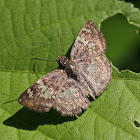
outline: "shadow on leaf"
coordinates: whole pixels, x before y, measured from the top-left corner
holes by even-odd
[[[68,121],[72,121],[78,119],[75,117],[62,117],[57,111],[52,109],[48,112],[44,113],[39,113],[31,111],[25,108],[23,108],[20,110],[11,117],[4,121],[3,124],[5,125],[14,127],[18,129],[31,130],[36,130],[39,125],[52,124],[54,125],[61,124]]]

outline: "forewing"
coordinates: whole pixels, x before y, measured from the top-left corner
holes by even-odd
[[[86,57],[93,56],[98,56],[104,54],[106,49],[106,41],[103,35],[97,28],[94,24],[93,22],[89,21],[88,21],[80,32],[77,38],[76,39],[71,51],[71,60],[75,62],[76,62],[82,59],[83,60],[88,58]]]
[[[71,60],[77,64],[78,68],[78,70],[82,73],[85,78],[87,82],[90,86],[92,90],[94,95],[97,96],[101,94],[108,85],[111,79],[111,74],[112,70],[110,62],[108,60],[104,54],[106,49],[106,41],[103,35],[91,21],[88,21],[80,32],[72,48],[71,53]]]
[[[82,113],[82,109],[84,110],[88,107],[90,103],[87,97],[86,98],[86,93],[84,93],[84,91],[80,85],[73,79],[72,78],[68,78],[65,82],[62,88],[61,88],[59,93],[56,98],[54,108],[63,116],[74,116]]]
[[[27,91],[23,92],[19,98],[19,103],[31,110],[38,112],[48,112],[50,109],[55,103],[55,98],[58,93],[59,90],[63,84],[63,83],[66,79],[66,75],[65,71],[57,69],[51,72],[40,79],[26,90]]]

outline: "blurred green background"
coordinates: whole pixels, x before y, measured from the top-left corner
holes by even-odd
[[[136,31],[140,30],[139,28],[128,23],[128,22],[125,15],[123,15],[120,13],[103,21],[101,26],[101,30],[105,37],[107,41],[107,50],[106,54],[109,60],[112,61],[113,65],[117,67],[119,70],[123,70],[128,69],[134,72],[140,72],[140,34],[137,34]],[[129,2],[133,3],[136,8],[140,8],[140,1],[138,0],[126,0],[126,2]]]
[[[133,3],[136,8],[140,8],[140,0],[123,0],[123,1],[131,3]]]
[[[125,15],[120,14],[116,14],[118,15],[113,16],[102,22],[101,29],[107,41],[107,50],[106,54],[109,60],[112,61],[113,65],[117,67],[120,70],[128,69],[135,72],[140,72],[140,34],[137,34],[136,31],[139,30],[137,27],[130,24],[128,22]]]

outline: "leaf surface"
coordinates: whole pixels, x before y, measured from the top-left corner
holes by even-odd
[[[120,140],[139,139],[140,135],[140,129],[134,125],[134,121],[140,122],[140,75],[127,70],[120,72],[114,67],[113,68],[112,81],[103,94],[94,101],[92,99],[90,107],[80,116],[74,117],[62,117],[54,110],[50,110],[50,112],[41,114],[30,111],[22,107],[17,101],[4,104],[4,103],[19,97],[22,92],[37,80],[37,76],[33,73],[34,69],[40,77],[57,68],[58,64],[54,62],[48,62],[40,61],[36,63],[35,61],[30,61],[30,59],[37,57],[44,59],[53,59],[62,54],[61,52],[61,48],[57,34],[57,27],[59,30],[65,53],[69,57],[70,49],[75,39],[85,23],[89,20],[92,20],[100,29],[101,22],[107,18],[116,14],[121,13],[125,15],[130,23],[140,28],[140,11],[132,6],[134,5],[115,0],[103,0],[99,2],[98,0],[78,0],[74,1],[70,0],[64,1],[66,0],[35,0],[37,1],[30,0],[26,1],[22,0],[1,0],[0,3],[0,81],[0,91],[1,89],[0,98],[0,139],[5,140],[9,139],[13,140],[20,139],[46,140],[51,139],[74,139],[76,140],[81,139],[85,140],[94,139],[101,139],[105,140],[107,139]]]

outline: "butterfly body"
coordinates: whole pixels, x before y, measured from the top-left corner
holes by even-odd
[[[81,77],[77,67],[75,63],[75,62],[72,61],[67,59],[66,63],[62,66],[63,68],[66,72],[68,77],[70,77],[78,81],[79,78]],[[58,61],[58,63],[59,63],[59,62]]]
[[[26,90],[19,98],[19,103],[28,108],[34,111],[41,112],[48,112],[50,109],[52,107],[58,111],[62,116],[74,116],[79,114],[89,106],[90,102],[88,99],[89,95],[94,99],[102,93],[109,83],[111,79],[111,71],[112,71],[110,62],[109,62],[104,54],[106,49],[105,39],[102,34],[93,23],[90,21],[85,24],[85,25],[79,34],[72,48],[70,61],[66,56],[58,57],[56,60],[63,69],[58,69],[51,72],[46,75],[40,79]]]

